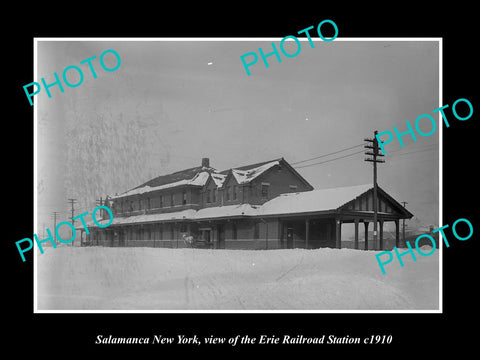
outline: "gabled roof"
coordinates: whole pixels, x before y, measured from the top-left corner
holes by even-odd
[[[275,159],[261,162],[244,166],[236,167],[231,169],[241,170],[245,170],[246,171],[251,170],[255,168],[258,168],[269,163],[275,162],[275,161],[279,162],[285,159],[282,158],[277,158],[279,159]],[[226,170],[224,171],[226,172],[230,171],[228,170],[230,169]]]
[[[170,174],[159,176],[146,182],[146,183],[140,185],[134,188],[134,189],[143,187],[147,186],[152,187],[156,187],[177,182],[183,180],[190,180],[199,173],[203,171],[211,172],[216,170],[212,168],[207,168],[200,166],[191,168],[187,169],[176,172]]]
[[[213,172],[210,174],[212,179],[215,183],[217,187],[221,187],[222,186],[224,182],[227,177],[227,174],[217,173],[213,173]]]
[[[294,193],[283,194],[263,204],[259,211],[259,215],[267,215],[288,214],[313,212],[335,210],[355,198],[369,190],[373,186],[370,184],[333,188]]]
[[[140,194],[163,189],[189,185],[194,186],[205,186],[210,176],[218,188],[222,187],[225,181],[230,176],[234,176],[238,184],[247,184],[260,176],[275,166],[280,166],[284,165],[292,171],[301,181],[305,183],[308,188],[314,189],[301,175],[282,158],[248,165],[229,169],[219,172],[213,168],[200,166],[183,170],[170,174],[159,176],[119,195],[110,196],[111,199]]]
[[[185,179],[157,186],[151,186],[147,185],[140,187],[135,188],[124,193],[116,196],[112,196],[109,198],[113,199],[121,197],[141,194],[153,191],[182,186],[190,185],[191,186],[202,186],[206,183],[209,178],[209,172],[205,171],[196,173],[191,179]]]
[[[262,165],[248,169],[237,169],[239,168],[232,169],[232,174],[235,178],[238,184],[245,184],[250,182],[274,166],[278,165],[281,163],[277,160],[269,162],[261,164]]]
[[[308,213],[328,211],[341,211],[345,210],[345,205],[354,201],[358,198],[364,196],[373,191],[373,184],[363,184],[354,186],[331,188],[304,192],[283,194],[263,204],[258,212],[259,216]],[[386,192],[377,185],[378,194],[383,196],[402,218],[410,218],[414,216]],[[355,212],[369,213],[373,213],[373,210],[362,210],[364,211],[355,210]]]

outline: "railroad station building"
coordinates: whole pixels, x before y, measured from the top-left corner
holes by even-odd
[[[369,229],[373,229],[373,184],[315,190],[284,158],[218,171],[210,166],[209,158],[203,158],[200,166],[157,177],[119,195],[107,196],[105,203],[112,211],[114,217],[110,226],[103,228],[88,224],[90,234],[86,234],[83,228],[79,228],[83,245],[121,247],[145,246],[150,247],[168,247],[172,248],[196,246],[218,249],[264,249],[342,247],[342,224],[354,223],[355,235],[354,248],[358,249],[361,239],[364,249],[384,249],[383,238],[383,228],[386,221],[395,223],[395,244],[399,245],[399,219],[409,219],[414,216],[378,185],[377,200],[378,242],[374,245],[372,239],[368,239]],[[108,213],[102,222],[109,222]]]

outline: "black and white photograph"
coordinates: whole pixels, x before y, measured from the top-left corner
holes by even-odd
[[[467,3],[432,5],[404,2],[398,4],[350,3],[219,3],[199,3],[71,4],[15,4],[5,12],[14,21],[4,21],[5,102],[3,160],[4,248],[5,351],[19,356],[170,359],[221,355],[248,357],[361,357],[407,355],[420,359],[448,353],[475,353],[476,332],[474,327],[478,246],[478,178],[476,173],[478,105],[475,7]]]
[[[36,247],[36,311],[144,310],[149,311],[436,311],[441,310],[439,236],[430,232],[439,227],[439,134],[428,120],[418,123],[418,131],[434,134],[422,137],[415,129],[408,134],[407,120],[413,125],[417,117],[440,107],[440,39],[337,39],[326,42],[317,37],[307,40],[216,38],[187,39],[37,39],[37,79],[42,78],[43,89],[34,97],[37,107],[37,205],[36,235],[43,240],[56,230],[55,240],[42,242],[42,251]],[[380,150],[375,134],[395,127],[403,134]],[[243,54],[257,52],[259,61],[247,68],[240,59]],[[56,71],[64,87],[54,84]],[[415,242],[418,236],[431,233],[421,241]]]

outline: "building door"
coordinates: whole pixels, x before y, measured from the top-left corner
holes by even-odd
[[[125,235],[123,229],[119,229],[121,230],[118,230],[118,233],[119,245],[123,247],[124,245],[125,247]]]
[[[293,247],[293,228],[287,228],[286,236],[287,240],[287,249],[292,249]]]
[[[200,240],[200,241],[202,244],[203,242],[202,247],[211,248],[212,243],[211,242],[211,229],[209,228],[202,228],[204,229],[199,229],[201,235]]]
[[[217,225],[218,237],[218,248],[221,249],[225,249],[225,233],[224,226],[223,224],[219,224]]]

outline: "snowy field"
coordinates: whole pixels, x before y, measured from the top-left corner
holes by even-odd
[[[438,250],[428,258],[417,255],[417,261],[413,262],[410,255],[402,257],[406,266],[400,267],[396,258],[385,267],[386,275],[382,274],[375,257],[378,252],[347,249],[325,249],[307,250],[301,249],[260,251],[144,248],[63,247],[55,249],[47,249],[43,255],[37,254],[38,310],[384,310],[439,310],[439,261]]]

